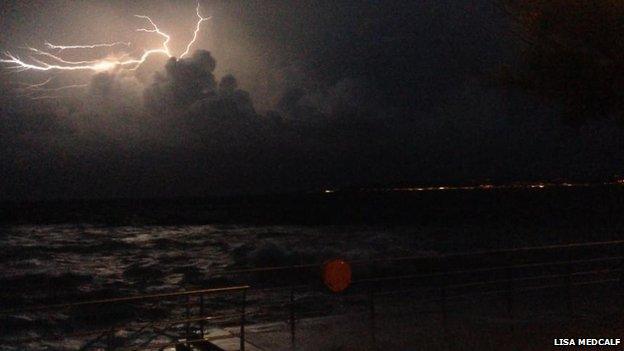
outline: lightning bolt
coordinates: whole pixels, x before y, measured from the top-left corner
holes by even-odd
[[[26,91],[31,90],[38,89],[36,88],[42,87],[46,85],[52,81],[55,78],[51,77],[40,83],[29,84],[25,83],[19,83],[19,84],[25,87],[20,89],[21,90]]]
[[[110,48],[118,46],[123,46],[130,47],[132,43],[128,42],[119,42],[99,44],[83,45],[71,45],[67,46],[61,45],[55,45],[45,41],[45,46],[50,49],[55,49],[59,51],[70,50],[87,49],[106,48]]]
[[[150,17],[143,15],[135,15],[135,17],[145,19],[154,27],[151,29],[141,28],[136,30],[140,32],[155,33],[161,36],[165,39],[162,45],[162,49],[157,49],[149,50],[144,53],[143,57],[146,57],[153,53],[161,53],[166,55],[169,57],[173,56],[170,51],[168,45],[171,39],[169,35],[161,31],[158,27],[152,20]]]
[[[130,65],[135,65],[129,69],[132,70],[136,70],[146,61],[148,57],[154,54],[163,54],[170,58],[173,56],[168,46],[171,39],[169,35],[161,31],[158,27],[153,21],[150,17],[143,15],[135,15],[135,17],[147,20],[151,24],[152,28],[151,29],[143,28],[137,29],[138,32],[155,33],[159,35],[164,38],[164,41],[161,48],[148,50],[144,51],[143,55],[138,59],[124,61],[119,63],[121,66]]]
[[[200,13],[200,6],[199,1],[196,8],[196,14],[199,19],[196,25],[196,28],[192,39],[188,44],[185,51],[180,55],[180,58],[184,58],[190,51],[190,49],[195,42],[196,40],[201,27],[201,24],[205,21],[206,21],[212,18],[210,17],[204,18]]]
[[[79,65],[96,64],[102,60],[75,61],[68,61],[61,58],[51,53],[34,48],[30,47],[27,47],[27,49],[37,54],[38,55],[48,57],[55,61],[59,63],[62,63],[70,65]],[[33,58],[33,60],[41,62],[41,61]]]
[[[88,87],[88,84],[75,84],[77,85],[72,85],[64,86],[56,88],[38,88],[30,89],[31,91],[48,92],[58,92],[71,89],[84,88]]]
[[[45,87],[55,79],[51,77],[40,83],[29,84],[25,83],[19,83],[23,86],[16,91],[20,92],[22,97],[27,97],[33,100],[38,100],[60,98],[60,95],[50,95],[50,93],[58,93],[69,90],[76,89],[80,89],[87,88],[89,84],[76,84],[58,87],[56,88],[51,88]]]
[[[158,26],[148,15],[135,15],[136,18],[146,20],[151,27],[137,29],[138,32],[155,33],[164,39],[160,47],[147,50],[138,58],[128,58],[127,54],[120,57],[110,56],[104,58],[92,60],[73,61],[67,60],[59,56],[61,52],[68,50],[88,50],[121,46],[131,47],[131,43],[121,42],[81,45],[56,45],[45,41],[45,46],[50,50],[57,50],[57,55],[45,50],[29,47],[25,48],[40,58],[29,56],[27,60],[8,51],[4,53],[4,57],[0,57],[0,63],[8,65],[4,68],[15,72],[34,71],[86,71],[99,72],[117,69],[137,70],[151,55],[164,55],[170,58],[174,56],[170,48],[171,36],[161,30]],[[196,40],[201,29],[201,24],[211,18],[201,16],[199,1],[196,8],[197,21],[192,39],[186,46],[186,50],[181,54],[180,58],[186,57]],[[47,58],[46,62],[42,58]]]
[[[5,52],[6,59],[0,59],[0,63],[8,63],[13,65],[6,68],[17,72],[21,72],[31,70],[40,71],[63,70],[72,71],[83,70],[102,71],[114,68],[117,65],[111,61],[101,60],[96,63],[81,65],[72,65],[50,64],[37,59],[31,58],[34,63],[36,64],[24,62],[20,57],[16,56],[9,52]]]

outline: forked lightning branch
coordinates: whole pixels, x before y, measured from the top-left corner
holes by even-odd
[[[163,40],[159,47],[144,49],[140,56],[132,57],[128,52],[133,44],[129,42],[96,43],[61,45],[45,42],[45,49],[26,47],[27,54],[19,55],[9,51],[5,51],[0,58],[0,63],[5,65],[4,69],[16,72],[36,71],[43,72],[66,71],[81,71],[102,72],[116,70],[126,70],[130,71],[137,70],[151,55],[161,55],[170,58],[175,56],[169,46],[172,39],[171,35],[163,31],[159,27],[149,16],[141,15],[134,15],[149,25],[138,29],[136,31],[159,35]],[[63,54],[68,51],[75,51],[79,50],[88,52],[93,50],[104,48],[112,49],[121,48],[122,53],[111,53],[104,57],[86,59],[77,61],[64,58]],[[186,57],[196,42],[203,23],[211,18],[202,16],[199,2],[196,8],[197,21],[191,39],[184,45],[185,50],[179,54],[179,58]],[[22,89],[25,93],[51,91],[81,87],[85,85],[75,85],[56,88],[45,88],[50,79],[42,83],[26,84]]]

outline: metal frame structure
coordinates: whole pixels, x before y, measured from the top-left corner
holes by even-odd
[[[245,350],[245,327],[248,322],[271,321],[285,321],[289,331],[292,351],[297,349],[297,321],[308,316],[326,316],[337,313],[336,303],[363,307],[362,313],[368,315],[371,348],[377,349],[377,319],[388,302],[419,304],[435,303],[438,308],[428,312],[440,314],[444,330],[448,331],[449,304],[458,299],[497,297],[505,300],[507,318],[516,319],[518,297],[529,292],[549,290],[558,291],[571,319],[574,315],[574,293],[576,287],[614,284],[620,288],[624,282],[624,240],[599,242],[579,243],[457,253],[429,256],[392,257],[370,260],[353,260],[354,281],[345,293],[333,294],[322,287],[320,276],[321,263],[312,264],[230,270],[215,273],[215,277],[227,278],[240,284],[229,287],[137,296],[25,308],[2,311],[0,315],[9,315],[18,313],[57,312],[63,310],[89,310],[130,304],[139,305],[147,302],[160,304],[164,301],[178,300],[164,307],[179,310],[182,318],[172,318],[136,324],[134,334],[126,339],[135,339],[150,334],[146,340],[152,341],[159,336],[166,336],[172,341],[162,344],[144,343],[132,346],[116,343],[115,333],[126,328],[112,327],[87,333],[93,337],[81,349],[86,350],[104,346],[108,350],[156,348],[160,349],[177,344],[188,346],[205,342],[205,329],[207,324],[239,324],[240,350]],[[226,313],[207,313],[206,296],[240,295],[238,300],[229,302],[222,308]],[[79,333],[68,333],[62,337],[76,337]],[[404,298],[409,295],[419,296],[406,302]],[[248,301],[251,294],[253,302]]]

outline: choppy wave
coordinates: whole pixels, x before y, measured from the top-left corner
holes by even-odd
[[[54,290],[55,301],[64,296],[108,296],[112,290],[119,295],[177,290],[184,287],[210,285],[211,274],[235,267],[275,266],[316,262],[335,256],[359,258],[371,257],[380,254],[397,254],[415,249],[406,239],[405,230],[380,233],[380,229],[345,227],[305,227],[185,226],[168,226],[109,227],[76,225],[19,226],[2,228],[0,239],[0,291],[7,301],[45,301]]]

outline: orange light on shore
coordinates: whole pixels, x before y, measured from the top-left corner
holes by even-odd
[[[352,277],[352,273],[350,265],[345,261],[341,259],[333,259],[326,262],[323,266],[323,280],[326,286],[333,292],[338,293],[343,291],[347,289],[351,282]]]

